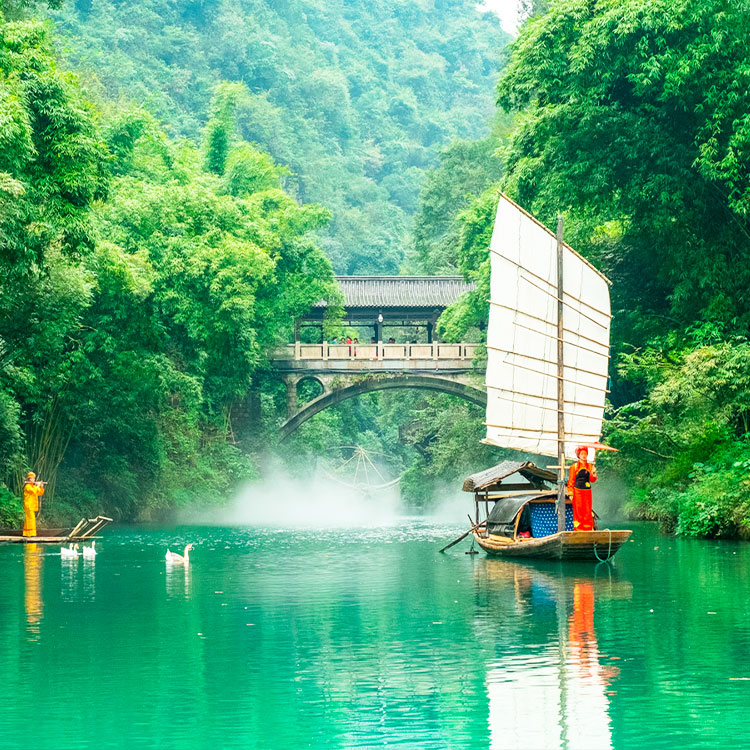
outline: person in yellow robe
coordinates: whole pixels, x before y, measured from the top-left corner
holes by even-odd
[[[24,519],[23,536],[28,537],[32,537],[37,535],[36,524],[36,514],[39,510],[39,498],[44,492],[44,483],[36,480],[36,475],[32,472],[28,472],[24,487]]]

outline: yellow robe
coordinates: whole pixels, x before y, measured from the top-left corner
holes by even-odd
[[[24,519],[23,536],[29,537],[37,535],[36,526],[36,514],[39,509],[39,498],[44,492],[44,488],[28,481],[24,486]]]

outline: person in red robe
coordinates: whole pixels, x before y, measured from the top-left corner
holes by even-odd
[[[588,447],[580,446],[575,450],[578,460],[570,466],[567,488],[572,497],[573,503],[573,520],[574,530],[588,531],[593,530],[593,517],[591,483],[597,480],[595,464],[588,462]]]

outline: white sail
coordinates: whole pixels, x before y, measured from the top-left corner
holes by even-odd
[[[486,442],[502,447],[551,456],[558,456],[557,392],[558,370],[557,341],[558,294],[557,267],[557,244],[555,235],[503,194],[499,202],[491,244],[491,300],[488,333]],[[609,281],[569,246],[563,245],[563,359],[565,454],[574,458],[575,445],[597,441],[601,434],[608,375],[610,320]]]

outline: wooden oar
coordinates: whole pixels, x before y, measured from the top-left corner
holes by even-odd
[[[468,530],[456,539],[438,551],[441,553],[445,551],[458,543],[468,536],[472,532],[484,523],[484,520],[475,524]]]

